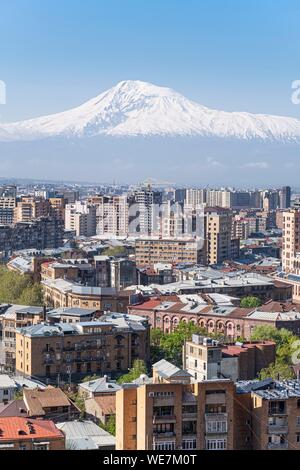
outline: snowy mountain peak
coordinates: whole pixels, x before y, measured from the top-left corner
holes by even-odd
[[[48,137],[89,137],[98,135],[121,136],[152,136],[156,135],[165,136],[199,136],[253,140],[252,139],[300,142],[300,121],[292,118],[236,112],[232,113],[210,109],[186,98],[172,89],[137,80],[122,81],[112,88],[74,109],[57,114],[0,126],[0,141],[33,140]]]

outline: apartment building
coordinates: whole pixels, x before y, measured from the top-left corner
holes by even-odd
[[[15,371],[16,349],[15,351],[16,343],[16,329],[21,327],[34,325],[40,323],[45,318],[45,312],[43,307],[36,307],[16,305],[13,305],[8,307],[4,314],[0,316],[0,321],[2,325],[2,334],[6,368],[11,371]]]
[[[206,204],[207,200],[207,190],[205,189],[188,189],[186,190],[185,201],[185,205],[189,207],[195,208],[200,205],[205,204]]]
[[[226,378],[235,382],[239,380],[250,380],[256,378],[261,369],[265,368],[275,362],[275,352],[276,344],[270,341],[242,343],[223,344],[219,341],[199,335],[192,335],[192,340],[185,343],[183,350],[183,368],[189,372],[195,381],[212,380],[220,378]]]
[[[128,288],[126,287],[132,286],[137,284],[137,276],[136,261],[126,258],[116,258],[110,260],[110,267],[111,273],[110,277],[111,283],[111,287],[118,289],[118,290]]]
[[[23,196],[20,201],[18,201],[15,208],[14,217],[14,223],[23,222],[30,222],[41,217],[45,217],[49,215],[49,203],[46,199],[41,197],[27,196]]]
[[[89,204],[96,207],[96,232],[98,235],[117,236],[128,236],[128,230],[129,217],[128,213],[129,207],[126,194],[122,196],[97,196],[89,197],[87,201]]]
[[[282,265],[284,273],[290,273],[299,274],[299,268],[300,264],[297,258],[297,253],[300,253],[300,210],[296,209],[293,209],[289,211],[283,212],[283,235],[282,258]]]
[[[277,278],[284,282],[290,283],[293,287],[293,301],[299,303],[300,303],[300,212],[299,208],[295,208],[283,212],[283,232],[282,255],[282,271]]]
[[[158,215],[159,217],[159,209],[162,203],[162,192],[153,190],[149,187],[144,188],[142,187],[128,196],[129,208],[129,233],[133,235],[140,234],[140,236],[150,236],[155,233],[159,224]]]
[[[185,371],[180,369],[164,360],[153,365],[153,382],[141,385],[133,384],[124,385],[122,390],[116,392],[116,450],[159,450],[164,451],[181,449],[186,450],[199,449],[218,450],[233,449],[234,383],[228,380],[220,380],[190,384],[190,375]]]
[[[16,197],[13,197],[4,196],[0,197],[0,224],[13,224],[14,220],[14,212],[16,207],[17,201]]]
[[[95,285],[98,287],[106,288],[111,286],[111,274],[110,257],[102,255],[98,255],[100,256],[94,256],[95,279]]]
[[[138,267],[151,266],[157,263],[169,263],[173,265],[183,263],[201,264],[204,259],[204,248],[203,243],[199,240],[183,238],[171,239],[147,238],[135,240],[135,259]]]
[[[65,208],[66,202],[64,198],[65,197],[51,197],[48,199],[49,205],[49,213],[51,217],[55,217],[61,219],[63,222],[65,219]]]
[[[241,428],[237,426],[236,433],[236,442],[237,448],[242,449],[248,446],[251,441],[251,450],[300,450],[300,388],[298,380],[290,380],[281,382],[271,379],[267,379],[263,381],[239,382],[236,385],[237,389],[236,416],[245,416],[245,410],[249,416],[244,422],[244,430],[245,432],[245,423],[248,429],[248,442]]]
[[[73,204],[67,204],[65,210],[65,229],[67,230],[74,231],[77,237],[83,236],[87,237],[96,235],[96,207],[85,202],[81,201],[77,201]]]
[[[40,324],[25,328],[19,328],[16,332],[16,369],[21,375],[32,376],[47,379],[57,384],[57,381],[78,382],[86,375],[120,375],[127,372],[132,365],[135,359],[142,359],[149,362],[149,325],[145,319],[116,313],[109,315],[105,315],[96,321],[73,323],[61,323],[54,325]]]
[[[79,283],[83,285],[90,286],[94,285],[95,281],[95,276],[94,267],[89,263],[87,259],[83,259],[75,260],[69,259],[71,260],[51,261],[47,261],[41,264],[41,280],[62,279],[68,280]]]
[[[231,259],[231,240],[232,218],[232,214],[230,210],[218,207],[207,207],[205,210],[205,232],[207,256],[207,265],[216,264]]]
[[[232,226],[231,237],[234,239],[246,240],[250,235],[250,224],[249,220],[244,219],[239,216],[235,216],[235,217],[232,221]]]
[[[210,189],[212,190],[207,190],[207,193],[206,198],[208,207],[212,207],[231,208],[232,206],[232,192],[229,190],[223,189],[225,190],[218,190]]]
[[[43,288],[44,301],[47,305],[54,308],[60,308],[73,307],[86,309],[96,309],[103,312],[106,311],[111,311],[125,313],[130,302],[132,292],[127,290],[119,291],[117,289],[108,287],[108,288],[85,286],[76,284],[70,281],[67,281],[63,279],[47,279],[40,282]]]
[[[289,209],[291,206],[291,187],[289,186],[285,186],[280,190],[279,195],[279,203],[280,209]]]
[[[33,248],[40,250],[62,247],[63,243],[63,237],[64,233],[63,228],[63,223],[58,219],[47,217],[42,217],[42,218],[29,222],[22,222],[11,225],[0,225],[0,250],[7,254],[15,251]]]

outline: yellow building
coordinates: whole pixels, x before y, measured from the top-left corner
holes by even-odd
[[[88,321],[80,323],[62,323],[51,325],[44,323],[25,328],[16,329],[16,372],[22,375],[37,377],[43,379],[48,378],[56,383],[58,380],[77,381],[88,375],[120,374],[128,372],[128,368],[132,367],[134,360],[139,359],[149,362],[149,324],[143,317],[132,317],[121,314],[104,315],[99,321]]]
[[[203,262],[204,258],[203,249],[203,245],[201,242],[194,239],[180,238],[175,239],[167,238],[162,239],[160,238],[145,238],[143,239],[137,239],[135,243],[135,257],[137,266],[141,267],[153,265],[157,263],[168,263],[172,264],[189,263],[198,264]]]
[[[207,265],[216,264],[231,259],[231,242],[232,220],[232,212],[228,209],[217,207],[207,207],[205,210],[205,232],[207,256]]]

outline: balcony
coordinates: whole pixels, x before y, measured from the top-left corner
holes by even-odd
[[[50,347],[52,348],[45,348],[41,351],[44,353],[49,353],[54,352],[54,348]]]
[[[269,409],[268,415],[271,416],[286,416],[287,414],[287,413],[286,409]]]
[[[283,442],[285,443],[268,443],[268,449],[271,450],[283,450],[288,449],[288,442]]]
[[[174,438],[175,440],[176,436],[176,433],[174,432],[155,432],[154,430],[153,434],[153,438],[154,436],[155,440],[159,439]]]
[[[288,432],[288,425],[286,424],[273,424],[268,426],[268,433],[271,434],[287,434]]]
[[[228,414],[226,413],[206,413],[205,416],[205,420],[208,421],[226,421],[228,418]]]
[[[176,418],[175,415],[163,415],[161,416],[153,416],[153,422],[154,424],[159,423],[172,422],[176,422]]]

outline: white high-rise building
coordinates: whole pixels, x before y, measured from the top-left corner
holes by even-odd
[[[187,188],[186,193],[185,205],[190,207],[192,208],[196,208],[197,206],[205,204],[207,199],[207,193],[206,189],[188,189]]]
[[[80,201],[76,201],[76,204],[70,204],[66,205],[65,212],[65,226],[66,230],[76,231],[76,236],[85,236],[87,237],[96,235],[96,207],[91,205],[86,202]]]
[[[128,226],[129,220],[127,195],[123,195],[121,196],[97,196],[89,198],[88,202],[96,207],[96,215],[97,233],[98,235],[117,236],[128,236]]]

